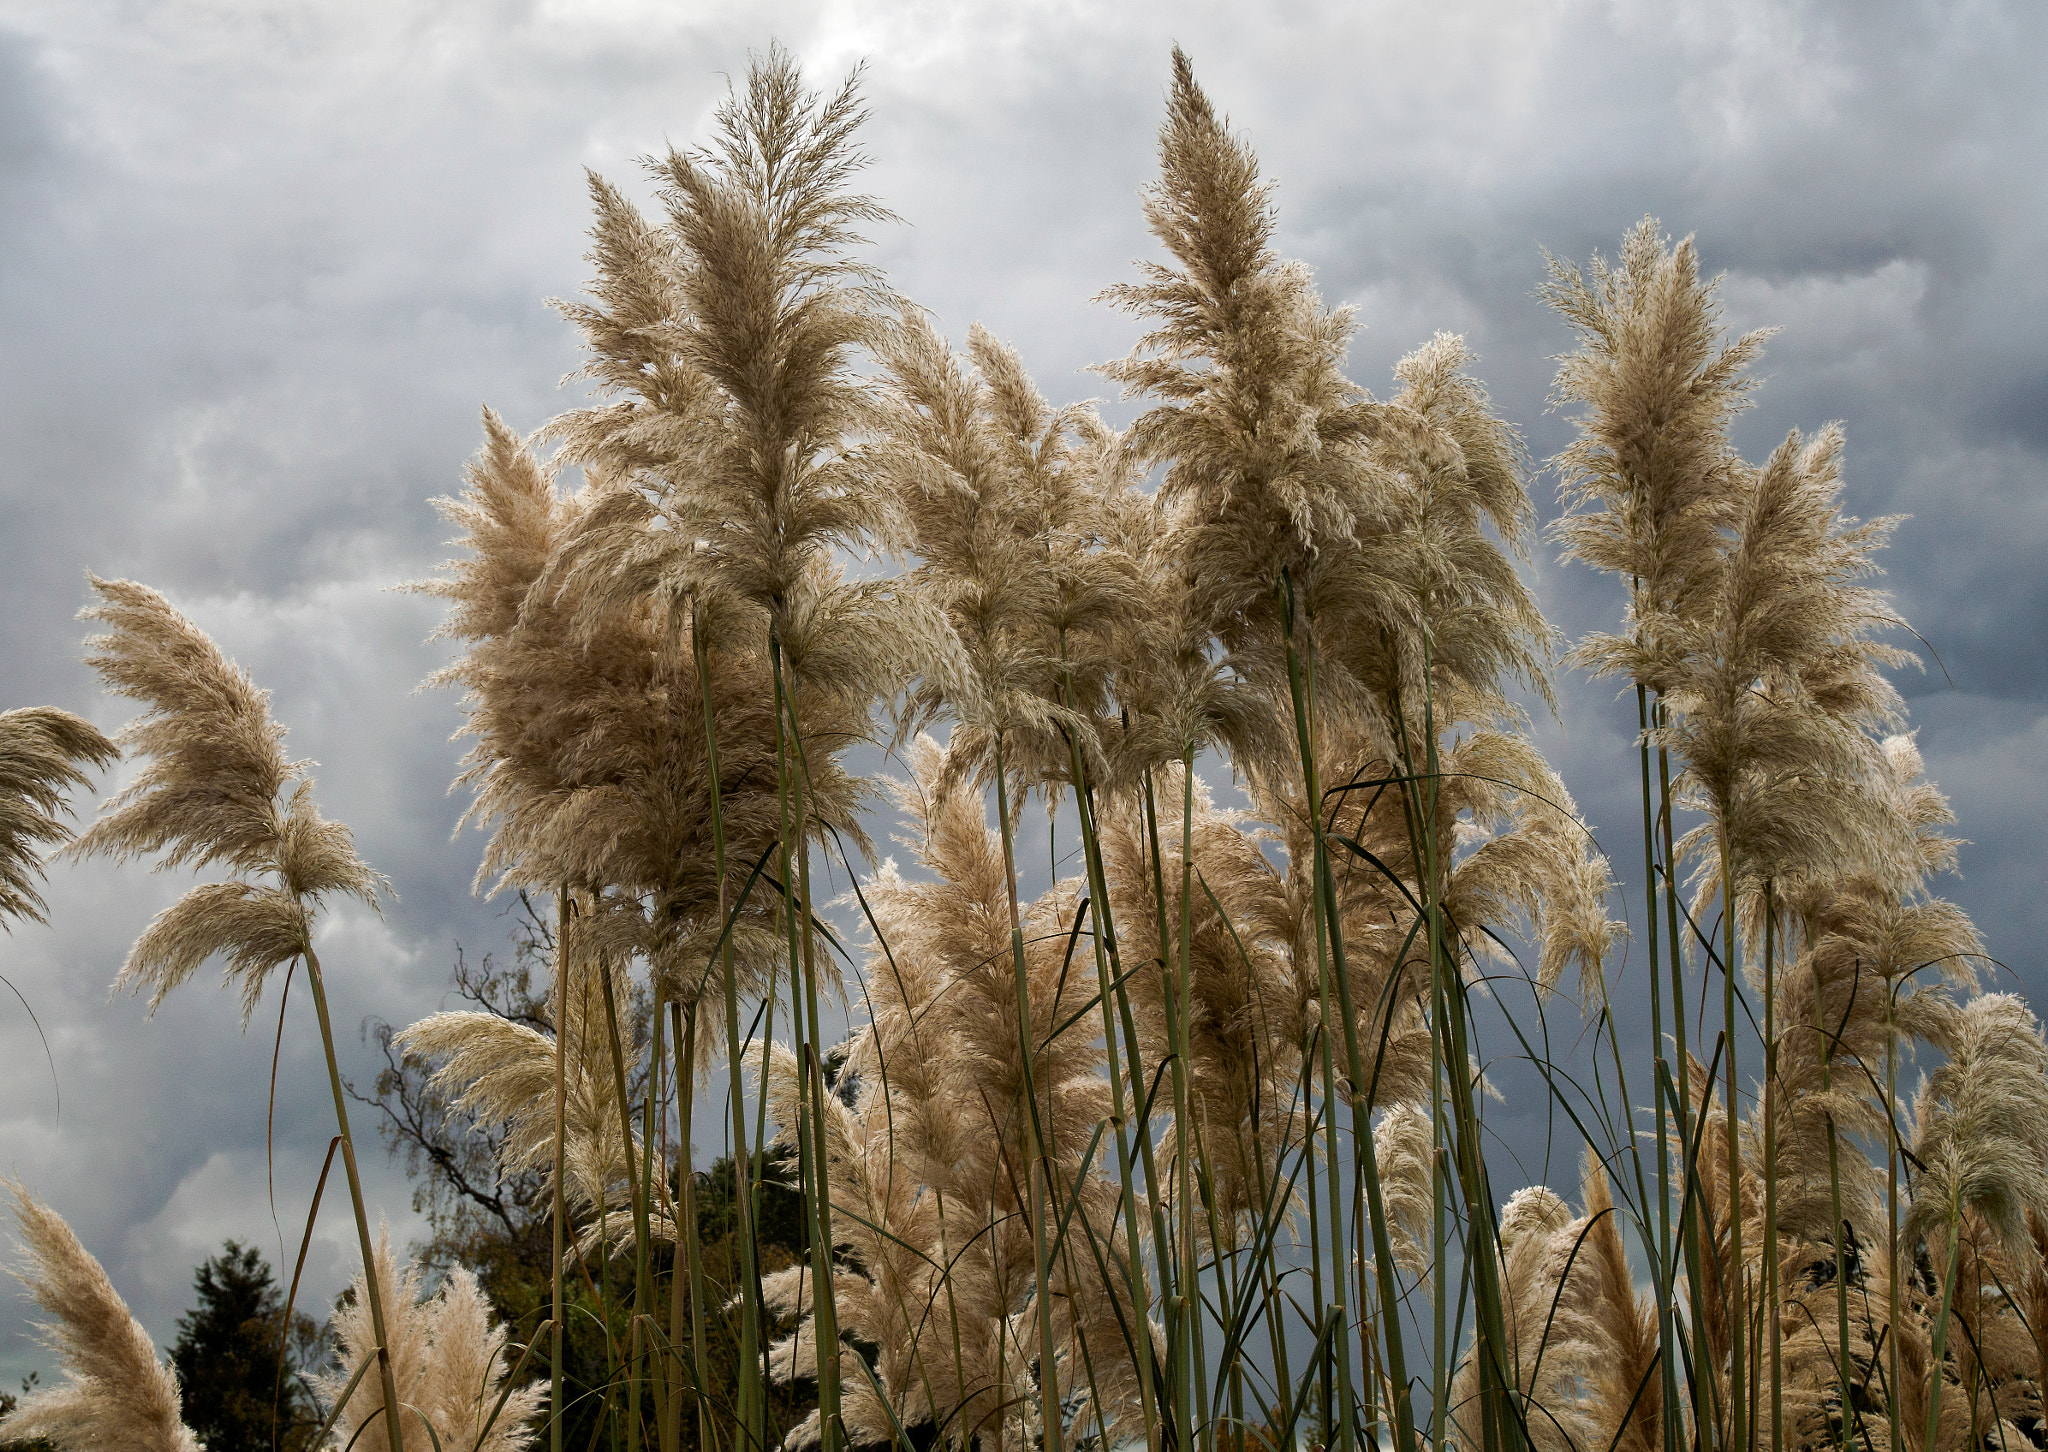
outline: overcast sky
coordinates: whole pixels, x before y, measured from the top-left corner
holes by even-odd
[[[382,922],[343,908],[321,939],[352,1074],[375,1073],[352,1028],[369,1014],[403,1023],[439,1005],[455,949],[503,950],[508,921],[468,892],[481,839],[452,840],[455,700],[412,688],[439,663],[433,602],[389,592],[445,555],[430,497],[456,490],[486,400],[525,430],[576,402],[577,339],[545,304],[585,280],[586,166],[645,194],[637,156],[706,136],[709,113],[752,49],[780,39],[822,85],[866,61],[872,187],[904,220],[877,234],[876,260],[957,339],[974,319],[1014,342],[1056,400],[1099,394],[1084,365],[1126,352],[1133,324],[1089,300],[1153,250],[1138,213],[1175,40],[1279,183],[1279,246],[1314,265],[1326,298],[1359,306],[1352,376],[1384,393],[1392,361],[1442,328],[1468,335],[1499,408],[1548,457],[1567,437],[1544,397],[1566,331],[1532,299],[1545,249],[1582,260],[1648,212],[1697,239],[1736,326],[1782,325],[1739,442],[1758,458],[1791,428],[1846,421],[1850,512],[1912,514],[1888,557],[1890,587],[1947,668],[1901,678],[1931,768],[1962,816],[1964,880],[1948,884],[2023,984],[2044,983],[2042,825],[2048,813],[2048,292],[2038,254],[2048,217],[2040,66],[2048,11],[2025,3],[1239,3],[657,3],[0,3],[0,706],[57,703],[115,729],[127,717],[78,662],[84,567],[159,586],[272,690],[294,754],[318,759],[321,800],[401,894]],[[265,1102],[276,1005],[244,1036],[233,999],[196,980],[155,1015],[106,989],[136,932],[187,883],[101,865],[52,871],[51,925],[0,937],[0,967],[32,1004],[56,1057],[62,1117],[38,1035],[19,1005],[0,1011],[0,1161],[66,1214],[159,1342],[170,1340],[197,1261],[232,1234],[278,1253],[266,1183]],[[1598,830],[1630,860],[1632,704],[1572,679],[1542,737]],[[276,1218],[294,1243],[331,1125],[314,1026],[299,997],[285,1026],[276,1131]],[[1616,619],[1615,592],[1544,557],[1532,572],[1551,618],[1573,635]],[[344,1283],[353,1239],[341,1198],[329,1202],[308,1277],[316,1302]],[[0,1294],[0,1376],[44,1365],[19,1298]],[[402,1238],[413,1229],[405,1180],[366,1142],[369,1189]]]

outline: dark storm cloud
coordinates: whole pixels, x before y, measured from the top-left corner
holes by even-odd
[[[2044,929],[2038,832],[2048,780],[2048,502],[2044,276],[2033,255],[2048,205],[2037,167],[2046,114],[2027,69],[2045,39],[2037,10],[2014,5],[1026,6],[748,5],[698,23],[670,5],[80,6],[19,11],[0,33],[0,538],[6,704],[51,701],[120,723],[76,660],[82,565],[159,584],[272,689],[294,753],[318,758],[321,798],[402,894],[382,919],[347,913],[329,926],[337,1020],[406,1019],[437,1004],[457,937],[474,953],[504,942],[503,919],[468,895],[478,839],[451,842],[454,701],[407,693],[443,656],[418,645],[438,611],[386,587],[430,570],[445,532],[424,501],[457,488],[484,399],[528,429],[580,396],[554,386],[578,362],[575,337],[544,305],[584,279],[585,165],[646,196],[637,155],[702,139],[724,79],[774,37],[825,83],[867,58],[869,185],[907,224],[875,230],[877,260],[957,338],[977,318],[1016,344],[1058,400],[1105,392],[1083,368],[1129,347],[1132,323],[1088,299],[1153,251],[1138,210],[1175,39],[1279,182],[1279,246],[1314,263],[1327,297],[1359,306],[1354,375],[1384,393],[1392,361],[1442,328],[1468,333],[1499,407],[1546,456],[1568,433],[1543,404],[1564,332],[1533,298],[1545,247],[1580,260],[1648,212],[1698,241],[1738,327],[1783,324],[1740,441],[1758,456],[1792,427],[1848,422],[1852,512],[1912,512],[1889,557],[1890,585],[1952,673],[1904,678],[1933,774],[1954,794],[1971,847],[1957,893],[2025,978]],[[40,1045],[21,1017],[0,1019],[0,1149],[74,1222],[156,1335],[168,1339],[195,1260],[231,1234],[275,1247],[263,1163],[272,1017],[239,1034],[232,1001],[195,982],[146,1023],[139,1003],[103,995],[130,939],[183,883],[97,866],[54,873],[51,930],[18,930],[0,950],[48,1029],[65,1091],[59,1132]],[[1571,679],[1541,736],[1629,877],[1631,704]],[[278,1220],[294,1236],[329,1128],[311,1026],[295,998],[278,1083]],[[1615,620],[1613,588],[1543,556],[1531,567],[1552,618],[1571,634]],[[330,1296],[347,1274],[347,1218],[327,1207],[312,1292]],[[408,1234],[406,1186],[371,1149],[376,1198]],[[39,1365],[11,1301],[0,1312],[8,1365]],[[352,1042],[349,1072],[369,1079],[374,1060]]]

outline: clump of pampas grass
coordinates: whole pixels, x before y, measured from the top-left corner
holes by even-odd
[[[494,1325],[491,1307],[471,1271],[457,1267],[433,1294],[425,1295],[421,1270],[412,1264],[400,1269],[393,1259],[387,1230],[380,1234],[374,1264],[385,1313],[385,1344],[405,1421],[432,1429],[431,1443],[449,1452],[517,1452],[533,1443],[532,1422],[546,1402],[545,1385],[504,1386],[513,1369],[506,1328]],[[332,1407],[378,1351],[379,1340],[366,1309],[365,1280],[358,1274],[351,1295],[335,1313],[339,1367],[319,1379],[318,1385],[347,1441],[373,1452],[388,1452],[379,1379],[364,1374],[344,1406]]]
[[[1515,1192],[1501,1212],[1499,1242],[1505,1302],[1509,1380],[1522,1402],[1522,1420],[1532,1446],[1545,1449],[1608,1447],[1620,1452],[1653,1452],[1659,1445],[1662,1391],[1655,1373],[1658,1351],[1655,1302],[1636,1291],[1606,1170],[1589,1148],[1582,1167],[1583,1213],[1575,1217],[1562,1197],[1540,1184]],[[1475,1354],[1466,1354],[1453,1385],[1453,1425],[1463,1447],[1482,1445],[1478,1412],[1481,1386]]]
[[[840,1328],[878,1351],[871,1390],[851,1351],[841,1352],[847,1427],[858,1436],[889,1438],[891,1426],[928,1427],[944,1447],[1032,1441],[1044,1424],[1040,1389],[1049,1385],[1077,1429],[1138,1432],[1137,1358],[1148,1334],[1122,1285],[1102,1268],[1126,1257],[1114,1186],[1088,1154],[1108,1105],[1101,1042],[1074,1025],[1090,1016],[1086,981],[1071,959],[1077,885],[1063,881],[1023,909],[1024,963],[1015,965],[1009,936],[1011,892],[1002,844],[979,794],[942,788],[957,776],[932,738],[920,735],[909,751],[915,778],[896,793],[917,834],[903,839],[935,880],[908,881],[889,864],[866,894],[879,934],[868,967],[869,1022],[851,1039],[821,1133],[841,1258],[834,1285]],[[784,1381],[816,1374],[819,1341],[808,1265],[767,1278],[769,1305],[804,1320],[774,1351],[774,1372]],[[1040,1271],[1028,1218],[1033,1144],[1043,1145],[1056,1213],[1071,1226],[1064,1248]],[[795,1056],[770,1045],[762,1063],[770,1107],[787,1138],[801,1098]],[[1036,1046],[1027,1077],[1019,1029],[1020,1010]],[[817,1440],[822,1430],[816,1417],[792,1433],[792,1446]]]
[[[878,1374],[883,1393],[905,1427],[927,1421],[949,1447],[1039,1437],[1047,1385],[1054,1407],[1072,1407],[1076,1427],[1136,1430],[1137,1362],[1147,1332],[1120,1284],[1101,1270],[1125,1257],[1115,1187],[1088,1152],[1109,1107],[1102,1041],[1076,1025],[1089,1019],[1089,982],[1072,958],[1078,884],[1062,881],[1022,910],[1023,963],[1015,963],[1010,935],[1012,888],[1002,843],[978,794],[943,787],[957,775],[934,740],[921,735],[909,751],[914,775],[896,794],[916,833],[904,839],[935,880],[911,882],[887,865],[867,893],[879,935],[868,962],[870,1021],[851,1041],[839,1095],[829,1100],[824,1140],[833,1202],[851,1212],[833,1223],[860,1270],[840,1273],[839,1325],[882,1349]],[[1054,1214],[1072,1217],[1065,1249],[1040,1270],[1029,1222],[1033,1147],[1042,1147]],[[798,1100],[794,1058],[779,1050],[766,1063],[771,1105],[787,1130]],[[807,1376],[817,1364],[816,1322],[808,1318],[776,1354],[779,1376]],[[849,1427],[887,1431],[888,1417],[847,1362]],[[783,1272],[769,1292],[783,1313],[810,1313],[801,1269]],[[817,1434],[816,1423],[798,1429],[798,1442]],[[1027,1074],[1021,1042],[1035,1044]]]
[[[0,1436],[10,1445],[44,1438],[62,1452],[200,1452],[194,1433],[182,1423],[176,1372],[159,1360],[153,1342],[66,1222],[18,1181],[7,1181],[28,1265],[16,1273],[52,1320],[40,1325],[45,1344],[65,1362],[66,1384],[30,1393],[0,1424]]]

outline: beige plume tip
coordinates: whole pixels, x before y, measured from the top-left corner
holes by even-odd
[[[106,766],[120,756],[117,747],[87,720],[53,707],[29,707],[0,712],[0,920],[17,917],[42,922],[45,904],[38,889],[44,872],[39,847],[62,841],[70,834],[59,817],[68,810],[67,789],[86,784],[85,766]]]
[[[154,857],[159,868],[223,864],[240,876],[260,879],[201,884],[157,917],[137,941],[119,976],[116,988],[151,989],[153,1006],[216,954],[227,959],[227,978],[242,988],[246,1024],[270,971],[311,949],[312,906],[329,893],[355,896],[375,908],[387,883],[358,856],[349,827],[321,817],[304,772],[309,763],[285,758],[285,728],[271,717],[268,694],[157,591],[135,582],[86,576],[99,599],[80,613],[110,628],[88,640],[88,659],[110,691],[144,703],[143,713],[125,727],[117,740],[142,765],[132,783],[104,805],[99,820],[66,849],[72,856]]]
[[[15,1272],[51,1319],[38,1324],[44,1343],[61,1357],[66,1383],[29,1394],[0,1423],[0,1439],[10,1444],[42,1438],[65,1452],[198,1452],[199,1442],[181,1420],[179,1388],[175,1374],[159,1361],[153,1341],[112,1286],[99,1262],[87,1252],[65,1220],[15,1179],[0,1181],[12,1195],[26,1263]]]

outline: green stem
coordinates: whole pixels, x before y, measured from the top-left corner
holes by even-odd
[[[1885,1096],[1887,1127],[1888,1296],[1889,1318],[1895,1326],[1900,1316],[1901,1294],[1899,1267],[1899,1190],[1898,1175],[1901,1147],[1898,1135],[1896,1085],[1897,1052],[1896,1005],[1897,985],[1888,985],[1886,1037],[1886,1067]],[[1888,1338],[1890,1385],[1888,1408],[1898,1405],[1901,1372],[1898,1339],[1896,1335]],[[1890,1452],[1901,1452],[1901,1432],[1896,1415],[1888,1416]],[[2038,1345],[2043,1328],[2033,1328]],[[2048,1378],[2036,1384],[2048,1391]]]
[[[1209,1406],[1195,1212],[1204,1168],[1200,1131],[1190,1095],[1190,1049],[1188,1018],[1191,1008],[1192,883],[1193,742],[1184,743],[1182,763],[1183,780],[1181,880],[1180,885],[1181,928],[1171,1021],[1176,1038],[1173,1067],[1177,1119],[1184,1265],[1183,1289],[1189,1300],[1188,1350],[1192,1365],[1196,1406]],[[1202,1442],[1214,1446],[1214,1432],[1205,1427]]]
[[[1847,1267],[1840,1190],[1839,1146],[1833,1114],[1826,1116],[1831,1215],[1833,1224],[1833,1240],[1838,1330],[1838,1379],[1841,1401],[1840,1443],[1844,1452],[1853,1452],[1852,1415],[1853,1380],[1848,1329]],[[1831,1091],[1831,1069],[1833,1043],[1821,1018],[1821,1003],[1817,993],[1814,1004],[1815,1029],[1822,1041],[1822,1091],[1824,1095]]]
[[[693,1374],[699,1449],[711,1447],[708,1350],[705,1317],[708,1293],[705,1281],[694,1184],[693,1128],[699,1005],[693,1004],[687,1016],[679,1004],[672,1003],[678,1100],[679,1156],[679,1239],[686,1261]],[[682,1324],[684,1275],[672,1275],[671,1337]],[[680,1442],[680,1416],[675,1421],[675,1438]]]
[[[1508,1381],[1515,1358],[1506,1331],[1500,1260],[1472,1077],[1465,983],[1449,948],[1453,938],[1441,904],[1448,867],[1442,858],[1439,826],[1441,770],[1434,719],[1432,650],[1425,636],[1423,726],[1425,769],[1419,794],[1405,707],[1395,702],[1405,788],[1402,797],[1412,856],[1421,866],[1422,900],[1432,983],[1433,1032],[1443,1040],[1459,1190],[1464,1203],[1466,1263],[1474,1287],[1476,1358],[1481,1384],[1481,1429],[1486,1452],[1521,1452],[1523,1424],[1521,1387]]]
[[[1334,1189],[1340,1160],[1335,1147],[1335,1107],[1340,1097],[1329,1031],[1333,977],[1351,1081],[1352,1134],[1360,1170],[1365,1178],[1381,1304],[1386,1310],[1383,1332],[1394,1404],[1397,1452],[1418,1452],[1398,1311],[1399,1299],[1367,1099],[1370,1082],[1360,1050],[1334,886],[1321,825],[1320,779],[1313,726],[1313,695],[1295,639],[1292,588],[1284,575],[1276,582],[1284,626],[1291,698],[1313,842],[1314,900],[1322,1014],[1324,1025],[1322,1056],[1329,1116],[1333,1247],[1342,1247],[1341,1208]],[[1352,1443],[1350,1365],[1349,1354],[1339,1354],[1336,1359],[1340,1394],[1339,1443],[1348,1450]],[[1343,1316],[1344,1278],[1339,1274],[1331,1313]]]
[[[1329,1324],[1328,1303],[1323,1279],[1321,1223],[1316,1186],[1316,1115],[1309,1113],[1303,1141],[1303,1198],[1308,1206],[1311,1306],[1317,1327]],[[1324,1029],[1321,1022],[1306,1027],[1301,1050],[1301,1096],[1305,1107],[1311,1103],[1315,1070]],[[1332,1374],[1331,1357],[1324,1355],[1318,1361],[1318,1445],[1327,1446],[1331,1428]],[[1326,1105],[1324,1113],[1335,1112]]]
[[[308,941],[302,948],[324,1051],[342,1147],[342,1153],[364,1268],[366,1295],[376,1342],[387,1435],[392,1452],[403,1452],[398,1396],[390,1363],[383,1302],[346,1107],[346,1100],[337,1060],[328,1005],[318,958]]]
[[[823,1069],[817,986],[809,915],[808,852],[803,843],[803,798],[800,774],[791,770],[789,737],[798,734],[797,715],[785,675],[780,635],[771,628],[770,650],[776,707],[776,752],[781,821],[779,849],[792,980],[791,1013],[802,1007],[799,1100],[800,1174],[804,1177],[812,1238],[813,1298],[822,1452],[839,1452],[843,1436],[839,1358],[840,1345],[833,1274],[833,1254],[828,1167],[823,1144]]]
[[[1673,993],[1672,1010],[1676,1072],[1670,1078],[1676,1097],[1676,1126],[1681,1145],[1688,1147],[1680,1169],[1689,1181],[1695,1169],[1690,1163],[1693,1129],[1691,1123],[1691,1073],[1687,1037],[1679,903],[1675,872],[1669,754],[1661,742],[1657,748],[1660,822],[1663,852],[1663,883],[1669,963]],[[1687,1278],[1695,1364],[1689,1388],[1699,1452],[1712,1452],[1715,1427],[1712,1380],[1700,1362],[1708,1342],[1705,1329],[1700,1197],[1682,1197],[1679,1231]],[[1653,706],[1653,719],[1660,728],[1666,723],[1666,708],[1661,696]]]
[[[1094,816],[1092,788],[1078,737],[1067,733],[1075,797],[1095,924],[1091,938],[1098,979],[1098,994],[1110,1086],[1122,1205],[1126,1224],[1126,1251],[1141,1408],[1149,1452],[1161,1452],[1151,1349],[1146,1326],[1150,1300],[1144,1272],[1132,1164],[1129,1123],[1112,996],[1123,998],[1112,912]],[[1063,683],[1069,708],[1073,706],[1072,680],[1065,670],[1062,643]]]
[[[1051,1162],[1037,1094],[1028,965],[1022,933],[1002,731],[996,731],[994,744],[995,784],[1010,922],[1014,990],[1025,1106],[1021,1125],[1026,1135],[1026,1175],[1029,1223],[1033,1239],[1036,1303],[1039,1339],[1039,1390],[1043,1446],[1051,1450],[1062,1442],[1059,1387],[1055,1366],[1051,1276],[1045,1220],[1051,1195]]]
[[[568,995],[570,896],[565,883],[557,891],[557,926],[554,961],[556,983],[555,1038],[555,1128],[553,1190],[553,1256],[551,1266],[552,1311],[550,1393],[550,1452],[563,1452],[563,1368],[564,1338],[563,1269],[565,1257],[566,1065],[565,1051]]]
[[[663,1100],[661,1081],[665,1062],[666,1015],[661,975],[656,973],[655,980],[648,1088],[643,1103],[642,1157],[640,1195],[645,1232],[636,1246],[640,1282],[644,1283],[645,1297],[638,1314],[655,1326],[659,1303],[653,1263],[652,1218],[656,1193],[655,1169],[657,1162],[657,1114]],[[653,1404],[658,1446],[665,1447],[668,1407],[666,1358],[654,1354],[654,1342],[650,1336],[642,1365]],[[658,1124],[665,1129],[666,1119],[662,1114]],[[671,1337],[679,1333],[672,1322]]]
[[[1960,1206],[1953,1206],[1948,1228],[1949,1248],[1948,1267],[1943,1280],[1943,1291],[1939,1318],[1936,1323],[1930,1358],[1930,1388],[1923,1446],[1929,1452],[1936,1448],[1940,1403],[1944,1385],[1943,1369],[1947,1350],[1948,1327],[1951,1316],[1960,1255]],[[1843,1422],[1848,1423],[1847,1407],[1845,1402]]]
[[[738,995],[734,952],[729,932],[722,947],[723,995],[734,1186],[735,1241],[738,1247],[740,1286],[739,1352],[736,1373],[736,1419],[746,1452],[766,1452],[762,1319],[763,1309],[752,1213],[751,1165],[744,1111],[743,1047],[740,1039]],[[720,923],[730,910],[717,729],[710,678],[709,653],[693,613],[690,636],[703,707],[714,865],[719,886]]]
[[[640,1177],[633,1173],[633,1145],[631,1135],[631,1114],[624,1072],[624,1055],[610,964],[600,952],[598,970],[606,1017],[615,1092],[619,1109],[627,1175],[632,1188],[635,1246],[635,1285],[631,1315],[627,1371],[628,1403],[626,1442],[628,1452],[637,1452],[641,1439],[640,1396],[643,1373],[640,1352],[639,1316],[645,1312],[650,1302],[648,1246],[650,1237],[646,1202]]]
[[[1854,1382],[1848,1330],[1849,1323],[1845,1229],[1841,1206],[1838,1138],[1831,1113],[1828,1117],[1828,1146],[1831,1212],[1834,1224],[1835,1273],[1838,1331],[1838,1372],[1842,1409],[1841,1444],[1845,1452],[1853,1452],[1853,1396]]]
[[[1175,1192],[1173,1183],[1162,1184],[1151,1150],[1149,1123],[1141,1126],[1141,1140],[1148,1185],[1153,1191],[1153,1234],[1160,1279],[1167,1347],[1166,1364],[1174,1413],[1176,1447],[1188,1447],[1195,1436],[1193,1386],[1188,1347],[1190,1336],[1187,1323],[1191,1299],[1187,1289],[1192,1268],[1179,1258],[1166,1224],[1166,1206]],[[1146,826],[1150,855],[1161,989],[1169,1020],[1168,1070],[1177,1071],[1179,1067],[1172,1040],[1173,976],[1167,958],[1173,940],[1167,917],[1167,901],[1157,807],[1151,771],[1147,768],[1143,781]],[[1178,1175],[1185,1160],[1184,1148],[1173,1171]]]
[[[1762,1248],[1766,1281],[1764,1300],[1769,1326],[1772,1448],[1784,1447],[1782,1367],[1782,1318],[1780,1312],[1780,1263],[1777,1194],[1777,1067],[1778,1045],[1775,1024],[1775,916],[1774,883],[1768,878],[1764,886],[1764,1001],[1765,1023],[1764,1152],[1765,1215]],[[1888,1085],[1887,1103],[1891,1103]]]
[[[1442,1268],[1447,1265],[1450,1228],[1450,1191],[1443,1083],[1444,1060],[1442,1032],[1432,1032],[1430,1096],[1432,1142],[1431,1169],[1432,1266],[1440,1287]],[[1433,1356],[1432,1361],[1432,1427],[1436,1446],[1441,1452],[1448,1429],[1451,1353],[1448,1298],[1439,1293],[1432,1297]],[[1432,953],[1431,996],[1431,1024],[1442,1025],[1445,1021],[1440,980]]]
[[[1669,1073],[1663,1054],[1662,968],[1659,953],[1659,908],[1654,799],[1651,774],[1650,723],[1647,688],[1638,683],[1639,749],[1643,816],[1647,941],[1651,1005],[1658,1223],[1654,1283],[1658,1312],[1659,1373],[1661,1384],[1665,1447],[1676,1449],[1682,1445],[1682,1417],[1678,1395],[1678,1361],[1673,1321],[1673,1241],[1671,1220],[1669,1158],[1670,1132],[1666,1098],[1660,1086]]]
[[[1745,1353],[1747,1314],[1744,1292],[1746,1269],[1743,1252],[1742,1211],[1740,1196],[1740,1141],[1738,1112],[1737,1033],[1737,938],[1733,854],[1724,828],[1720,835],[1723,909],[1723,959],[1727,1118],[1726,1170],[1730,1239],[1727,1294],[1730,1341],[1729,1403],[1731,1448],[1749,1452],[1748,1380]]]

